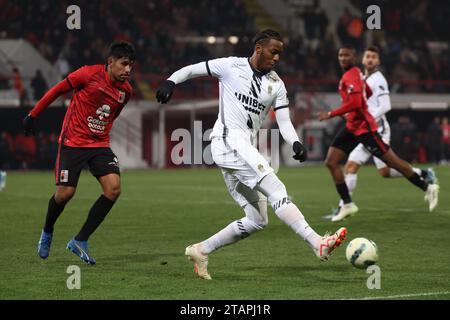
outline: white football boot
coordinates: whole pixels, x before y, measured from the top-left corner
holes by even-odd
[[[332,217],[331,221],[335,222],[340,221],[344,219],[348,216],[353,216],[357,211],[358,213],[358,207],[352,202],[347,204],[342,205],[339,209],[339,211],[336,215]]]
[[[348,230],[344,227],[339,228],[333,235],[327,235],[329,234],[324,235],[320,241],[318,249],[314,249],[314,252],[319,259],[323,261],[327,261],[334,249],[341,245],[341,244],[345,239]]]
[[[208,260],[208,255],[201,253],[200,248],[200,243],[199,243],[188,246],[185,250],[185,255],[188,256],[188,259],[194,262],[194,271],[198,276],[199,277],[203,279],[210,280],[212,279],[210,275],[207,270]]]
[[[440,188],[438,184],[429,184],[425,194],[424,200],[428,202],[429,204],[429,211],[431,212],[437,207],[438,203],[438,198],[439,188]]]

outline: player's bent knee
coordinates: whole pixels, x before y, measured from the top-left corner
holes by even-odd
[[[353,174],[357,173],[357,172],[359,168],[359,164],[355,162],[351,161],[348,161],[345,167],[345,170],[346,174]]]
[[[59,186],[54,196],[55,200],[58,204],[64,204],[71,200],[73,197],[75,193],[76,189],[75,187],[67,187]]]
[[[339,161],[336,160],[336,159],[329,157],[328,156],[325,160],[325,165],[330,169],[331,169],[335,168],[339,166]]]
[[[114,187],[108,188],[105,190],[104,191],[104,196],[109,199],[113,201],[117,200],[119,197],[121,193],[121,190],[120,186],[116,186]]]
[[[259,202],[247,204],[243,209],[244,209],[246,216],[246,218],[254,224],[253,227],[256,231],[261,230],[267,226],[268,222],[267,205],[267,201],[265,200],[260,200]]]
[[[288,197],[286,187],[273,172],[265,177],[260,182],[257,186],[258,190],[266,196],[270,204],[273,206],[273,204],[282,200]]]

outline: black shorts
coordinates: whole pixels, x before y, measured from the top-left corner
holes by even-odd
[[[56,185],[65,186],[71,186],[76,187],[79,179],[80,174],[82,169],[88,166],[92,175],[98,178],[105,175],[113,173],[120,175],[119,163],[117,158],[110,148],[106,147],[90,148],[78,148],[61,145],[59,148],[56,163],[55,169]]]
[[[348,131],[346,127],[343,127],[338,133],[332,142],[331,146],[339,149],[344,151],[348,156],[356,146],[361,142],[367,150],[373,155],[379,158],[383,155],[388,151],[390,147],[384,142],[378,132],[370,132],[357,136]]]

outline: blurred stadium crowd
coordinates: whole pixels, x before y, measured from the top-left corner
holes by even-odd
[[[105,50],[111,41],[120,39],[132,42],[136,46],[138,57],[132,82],[135,92],[135,99],[150,98],[160,80],[181,66],[217,57],[214,44],[203,42],[187,42],[182,39],[211,36],[222,37],[236,36],[240,40],[237,44],[227,43],[221,52],[227,55],[245,56],[250,54],[252,46],[251,37],[259,30],[254,17],[249,13],[244,0],[223,0],[219,1],[199,0],[148,0],[144,1],[118,0],[102,1],[0,0],[0,38],[25,38],[49,61],[58,68],[62,77],[83,65],[94,64],[104,61]],[[368,42],[381,48],[382,69],[390,85],[391,92],[406,93],[444,93],[450,90],[450,54],[447,18],[450,14],[450,6],[440,0],[404,0],[400,1],[377,1],[382,9],[382,30],[368,33],[361,17],[356,16],[346,9],[340,17],[336,26],[331,29],[329,18],[323,9],[306,10],[299,15],[304,21],[305,31],[304,35],[285,34],[286,46],[276,70],[284,79],[290,92],[313,90],[335,92],[341,74],[336,60],[339,43],[352,43],[361,51]],[[13,167],[51,167],[50,156],[55,154],[55,134],[49,134],[35,140],[18,135],[14,136],[4,131],[0,138],[0,145],[2,157],[0,166]],[[448,120],[440,119],[433,122],[422,136],[417,136],[413,122],[406,123],[399,119],[398,126],[392,129],[399,134],[399,145],[411,145],[410,152],[417,161],[420,147],[427,141],[440,141],[435,150],[426,150],[427,161],[450,160],[450,131]],[[51,85],[38,72],[31,80],[32,92],[24,92],[20,71],[16,67],[13,78],[0,74],[0,89],[15,88],[21,96],[33,100],[39,99]],[[179,97],[215,97],[216,85],[200,84],[194,81],[181,88]],[[82,7],[82,31],[68,31],[66,27],[66,8],[73,3]],[[365,9],[372,4],[370,0],[351,0],[352,5],[365,14]],[[412,144],[405,143],[409,138]]]
[[[24,38],[31,42],[49,61],[56,65],[62,76],[84,64],[93,64],[103,60],[105,49],[111,41],[119,39],[130,41],[136,46],[139,60],[136,66],[136,77],[154,74],[167,75],[181,66],[215,57],[211,44],[178,41],[179,37],[212,36],[237,36],[240,40],[237,45],[229,44],[226,51],[230,55],[249,55],[252,46],[251,38],[258,30],[253,17],[248,12],[243,0],[231,0],[213,1],[208,0],[118,1],[91,1],[83,0],[75,2],[82,8],[82,32],[68,32],[66,25],[67,15],[61,14],[74,1],[38,1],[18,0],[14,1],[0,0],[1,7],[0,16],[0,38]],[[329,27],[329,19],[322,9],[305,10],[301,17],[305,22],[305,36],[284,34],[288,41],[277,69],[282,76],[299,80],[321,80],[313,83],[315,91],[334,91],[341,72],[335,59],[339,43],[351,43],[363,50],[368,33],[372,35],[371,43],[380,47],[383,70],[391,83],[392,92],[445,92],[450,76],[450,49],[448,45],[447,18],[450,14],[450,5],[438,5],[441,1],[419,0],[382,1],[382,31],[368,32],[361,18],[353,15],[346,9],[340,18],[335,29]],[[371,2],[366,0],[352,0],[352,4],[363,12]],[[338,41],[332,36],[333,29],[337,31]]]

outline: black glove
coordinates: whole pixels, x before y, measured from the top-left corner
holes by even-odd
[[[34,118],[29,115],[28,115],[23,119],[24,132],[26,136],[35,135],[35,124],[34,122],[35,118]]]
[[[173,93],[174,87],[175,89],[175,84],[173,81],[169,80],[165,80],[160,86],[157,91],[156,93],[156,97],[157,101],[163,104],[166,104],[170,99]]]
[[[296,160],[300,160],[298,161],[302,162],[306,161],[307,157],[307,151],[305,147],[298,141],[295,141],[293,145],[293,150],[295,154],[293,157]]]

